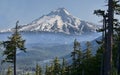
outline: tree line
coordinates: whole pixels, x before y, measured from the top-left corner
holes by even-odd
[[[72,57],[70,57],[71,59],[70,60],[66,60],[65,58],[62,59],[62,63],[58,57],[57,57],[54,59],[53,60],[51,64],[45,66],[45,70],[38,64],[36,64],[36,67],[34,73],[26,72],[25,75],[98,75],[99,73],[100,67],[98,61],[96,61],[98,56],[92,54],[92,46],[90,42],[86,42],[86,49],[83,51],[81,48],[81,46],[79,42],[75,39],[74,42],[73,50],[70,55]],[[13,69],[10,67],[9,67],[6,73],[8,74],[6,75],[12,75],[13,73]]]

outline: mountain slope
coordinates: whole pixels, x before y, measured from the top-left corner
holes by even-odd
[[[26,25],[20,26],[19,30],[22,31],[35,31],[50,32],[56,32],[54,33],[58,32],[68,34],[79,34],[91,32],[96,32],[96,29],[98,29],[98,26],[88,22],[80,20],[79,18],[73,16],[64,8],[57,8],[59,9],[50,12],[50,13],[39,18]]]

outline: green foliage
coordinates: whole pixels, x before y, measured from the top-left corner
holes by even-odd
[[[61,67],[61,75],[67,75],[67,66],[68,66],[66,61],[63,57],[63,59]]]
[[[90,42],[86,42],[86,49],[83,55],[83,70],[84,70],[84,74],[87,75],[89,74],[89,75],[92,75],[93,69],[92,69],[94,65],[93,65],[93,62],[94,62],[93,60],[94,59],[92,55],[91,50],[92,50],[92,48]],[[90,68],[90,67],[92,67]],[[91,73],[90,72],[91,72]],[[90,73],[90,74],[89,73]]]
[[[24,41],[18,31],[18,22],[17,20],[15,30],[11,37],[8,38],[8,41],[4,41],[3,44],[3,45],[5,49],[3,53],[3,56],[5,56],[5,59],[0,63],[9,62],[14,64],[14,75],[16,75],[16,53],[17,49],[21,50],[25,52],[26,52],[26,48],[24,47],[25,39]]]
[[[80,43],[75,39],[74,42],[74,48],[73,46],[74,49],[72,53],[71,51],[71,56],[73,61],[72,65],[70,67],[71,71],[71,75],[76,74],[74,75],[80,74],[81,71],[79,70],[82,68],[80,68],[82,64],[82,55]]]
[[[53,62],[54,69],[53,70],[53,74],[56,75],[60,75],[61,68],[60,67],[59,59],[56,57]]]
[[[3,45],[5,49],[3,53],[3,54],[6,58],[2,61],[4,62],[8,62],[13,63],[13,60],[16,60],[14,58],[16,55],[16,50],[19,49],[25,52],[26,52],[26,48],[24,47],[25,39],[24,41],[18,31],[18,27],[16,23],[16,25],[15,32],[13,33],[11,37],[8,38],[8,41],[4,41],[3,44]]]
[[[106,71],[105,66],[109,63],[106,63],[106,60],[109,58],[106,58],[110,56],[107,56],[110,51],[107,50],[110,48],[112,48],[112,53],[110,54],[112,57],[110,60],[111,62],[111,59],[113,60],[111,65],[112,65],[113,69],[112,68],[113,71],[112,72],[116,69],[119,75],[120,68],[117,67],[120,66],[120,64],[118,64],[120,61],[120,47],[119,49],[120,45],[120,38],[119,40],[120,36],[120,24],[118,19],[113,18],[113,27],[110,26],[112,26],[111,24],[108,28],[108,23],[109,25],[108,21],[109,19],[112,15],[111,16],[110,14],[108,18],[108,14],[110,13],[110,10],[104,11],[106,10],[102,10],[102,12],[100,8],[99,10],[95,10],[94,13],[99,16],[102,16],[104,20],[103,21],[103,27],[101,33],[102,31],[103,33],[103,37],[101,41],[102,41],[101,48],[102,46],[101,51],[104,53],[102,54],[101,55],[102,58],[101,59],[102,62],[100,63],[104,66],[101,66],[102,69],[100,70],[104,69],[103,72]],[[119,0],[112,0],[114,1],[110,0],[108,0],[114,2],[110,4],[110,2],[108,6],[112,8],[113,8],[114,15],[120,15],[120,4]],[[109,34],[110,29],[114,31],[113,32],[112,34],[113,34],[112,38],[113,36],[112,47],[109,45],[109,48],[107,44],[108,44],[110,43],[106,43],[110,41],[108,37],[108,32]],[[105,27],[104,24],[106,25],[106,28],[103,28]],[[105,20],[106,18],[106,22],[104,22]],[[109,21],[110,22],[112,23],[112,21]],[[107,40],[106,38],[107,36]],[[106,12],[108,13],[105,13]],[[109,52],[106,52],[107,51]]]
[[[74,44],[74,49],[72,53],[71,54],[73,61],[73,62],[70,66],[70,75],[83,75],[81,74],[90,75],[94,75],[95,74],[94,69],[94,67],[97,67],[93,64],[96,64],[95,59],[96,61],[95,56],[94,58],[91,52],[92,48],[92,47],[90,43],[91,42],[86,42],[86,47],[85,52],[82,52],[81,47],[79,42],[75,39]]]
[[[30,75],[29,71],[26,75]]]
[[[12,68],[10,67],[8,67],[8,70],[6,75],[12,75]]]
[[[36,66],[36,70],[35,75],[42,75],[42,67],[41,69],[40,65],[37,64]]]
[[[86,44],[87,47],[85,51],[86,51],[84,54],[84,59],[88,59],[92,57],[92,52],[91,54],[92,47],[90,43],[90,42],[87,41]]]
[[[60,63],[59,59],[56,57],[51,64],[52,65],[47,66],[49,65],[46,65],[45,74],[46,75],[102,75],[101,69],[104,69],[102,68],[103,64],[102,66],[103,61],[103,57],[102,56],[104,47],[103,49],[103,45],[102,45],[98,48],[97,53],[93,56],[91,52],[92,51],[92,47],[90,42],[86,42],[86,48],[83,53],[83,49],[82,51],[80,44],[76,39],[74,42],[74,48],[73,52],[71,52],[72,57],[71,55],[72,59],[74,55],[75,59],[76,60],[72,60],[73,63],[72,64],[68,64],[66,60],[63,57],[63,60],[61,64]],[[36,65],[35,75],[43,75],[43,72],[41,67],[37,64]],[[117,73],[117,71],[115,67],[112,73],[114,75],[118,74]],[[29,73],[27,74],[29,75]]]
[[[45,74],[45,75],[49,75],[49,69],[48,65],[46,65]]]

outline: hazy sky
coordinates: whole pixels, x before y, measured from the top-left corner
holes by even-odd
[[[0,0],[0,29],[5,29],[14,27],[17,20],[21,21],[20,22],[19,24],[27,24],[40,17],[43,15],[48,14],[49,12],[58,8],[64,7],[65,8],[74,16],[78,17],[82,20],[88,21],[91,22],[98,24],[99,18],[97,16],[93,15],[93,12],[95,9],[106,8],[105,5],[106,4],[105,1],[107,0]]]

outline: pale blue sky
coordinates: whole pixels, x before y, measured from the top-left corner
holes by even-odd
[[[82,20],[88,21],[91,22],[98,24],[99,18],[97,16],[93,15],[93,12],[95,9],[106,8],[105,5],[106,4],[105,1],[107,0],[0,0],[0,29],[6,29],[11,28],[15,26],[15,23],[18,19],[20,22],[20,24],[27,24],[36,19],[42,16],[43,15],[48,14],[49,12],[58,8],[64,7],[65,8],[74,16],[78,17]]]

